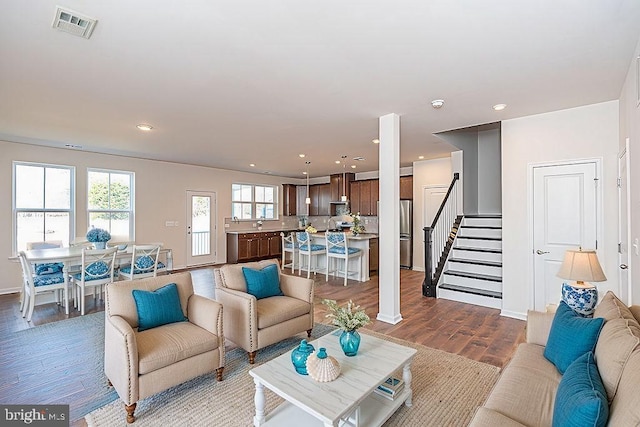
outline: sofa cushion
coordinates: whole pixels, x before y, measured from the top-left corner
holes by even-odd
[[[184,321],[186,318],[182,311],[177,286],[174,282],[152,291],[138,290],[132,290],[133,297],[136,305],[138,317],[138,331],[142,331],[171,323]]]
[[[638,391],[638,384],[640,384],[640,348],[634,351],[629,358],[624,368],[619,384],[616,395],[610,405],[610,409],[609,426],[640,426],[640,394]]]
[[[276,296],[280,296],[284,295],[280,288],[278,265],[272,264],[258,270],[246,267],[242,267],[242,271],[245,279],[248,293],[256,297],[256,299],[261,299]]]
[[[612,319],[620,317],[638,322],[629,309],[612,291],[608,291],[596,308],[593,317],[596,318],[603,318],[607,321]]]
[[[284,296],[276,296],[257,300],[258,329],[263,329],[286,321],[309,313],[312,309],[310,304],[304,301],[299,300],[295,298]]]
[[[579,357],[590,351],[594,351],[598,337],[604,323],[604,319],[600,318],[585,318],[576,313],[562,300],[554,317],[547,344],[544,351],[544,356],[556,366],[560,373],[564,373],[570,364]]]
[[[504,415],[497,411],[489,409],[485,407],[479,407],[476,412],[469,426],[470,427],[522,427],[524,425]]]
[[[524,343],[519,345],[512,359],[504,370],[493,389],[485,405],[489,409],[494,410],[526,426],[551,426],[556,392],[561,376],[554,365],[543,357],[544,347],[534,344]]]
[[[640,326],[637,322],[622,318],[617,318],[606,321],[599,336],[595,349],[595,353],[596,363],[607,393],[609,403],[614,399],[623,370],[632,352],[637,348],[640,341]]]
[[[588,426],[601,427],[606,425],[609,413],[607,396],[595,363],[593,352],[588,352],[581,356],[568,366],[559,384],[554,407],[553,422],[553,427],[581,427]]]
[[[188,322],[181,322],[169,324],[137,333],[136,337],[139,359],[139,374],[143,375],[196,355],[218,348],[218,338],[206,330]]]

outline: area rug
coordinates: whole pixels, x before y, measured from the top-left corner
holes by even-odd
[[[387,422],[384,426],[467,426],[477,407],[483,403],[499,375],[499,368],[441,351],[361,329],[363,333],[418,349],[412,365],[413,406],[409,408],[402,406]],[[248,372],[251,368],[295,347],[297,341],[287,340],[288,348],[268,348],[259,352],[255,366],[248,365],[246,353],[237,349],[227,353],[224,380],[218,383],[213,374],[200,377],[139,402],[136,411],[136,426],[164,427],[176,425],[201,426],[251,426],[254,413],[254,384]],[[88,426],[105,427],[125,424],[125,412],[122,402],[116,401],[85,416]],[[265,388],[267,414],[283,401],[280,397]]]

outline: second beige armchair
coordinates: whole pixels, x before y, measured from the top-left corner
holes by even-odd
[[[229,264],[215,270],[216,298],[224,307],[223,316],[225,337],[244,349],[248,352],[249,362],[253,364],[258,350],[304,331],[310,336],[314,323],[313,299],[314,295],[314,281],[309,279],[281,274],[277,259],[240,264]],[[283,295],[258,299],[247,292],[247,285],[242,269],[244,267],[259,270],[273,264],[277,265],[280,288]]]

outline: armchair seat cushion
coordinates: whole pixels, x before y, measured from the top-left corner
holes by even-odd
[[[218,340],[213,334],[189,322],[181,322],[166,325],[136,333],[139,358],[139,374],[143,375],[173,364],[180,361],[218,348]]]
[[[258,329],[262,329],[285,322],[285,321],[299,317],[309,313],[313,309],[309,303],[295,298],[284,296],[274,296],[257,300]]]

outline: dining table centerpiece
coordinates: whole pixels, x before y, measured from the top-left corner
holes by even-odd
[[[350,300],[343,306],[338,305],[337,301],[328,299],[323,299],[322,303],[327,306],[328,310],[326,317],[332,319],[332,324],[342,329],[339,341],[342,349],[346,356],[351,357],[357,355],[361,339],[360,335],[357,330],[362,327],[370,323],[370,319],[364,310]]]
[[[87,240],[93,244],[96,249],[106,249],[106,244],[111,238],[110,233],[106,230],[99,228],[91,228],[86,235]]]

